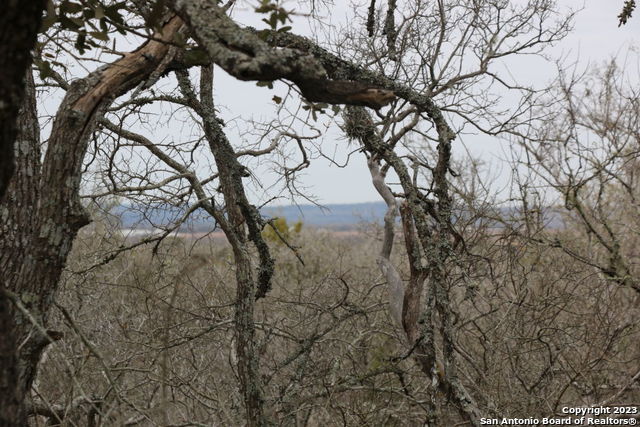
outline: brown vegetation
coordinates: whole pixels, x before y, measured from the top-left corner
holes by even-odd
[[[331,8],[331,2],[311,1],[306,23],[328,34],[321,40],[294,35],[286,24],[295,13],[272,1],[263,0],[254,10],[268,27],[260,30],[240,25],[234,2],[203,0],[139,1],[51,0],[33,56],[39,77],[28,71],[22,102],[18,83],[12,97],[5,134],[17,133],[13,146],[16,168],[0,171],[10,179],[0,203],[0,367],[0,425],[155,425],[168,426],[481,425],[484,417],[563,417],[563,406],[632,404],[638,401],[639,360],[638,175],[640,101],[636,86],[616,63],[588,75],[559,68],[559,78],[541,91],[504,72],[507,59],[540,54],[570,32],[572,13],[563,13],[553,1],[407,1],[353,5],[353,22],[340,29],[326,23],[318,7]],[[262,216],[253,199],[312,197],[300,184],[301,172],[322,157],[335,161],[325,146],[327,130],[342,131],[354,149],[346,159],[368,167],[374,187],[389,208],[383,225],[366,226],[358,237],[342,238]],[[454,155],[458,137],[469,130],[509,140],[513,155],[508,218],[478,160]],[[272,118],[227,122],[221,116],[223,100],[214,95],[215,66],[237,79],[274,89]],[[108,208],[128,202],[142,211],[164,205],[172,215],[159,234],[136,240],[123,237]],[[226,239],[180,239],[171,235],[194,215],[206,215]],[[545,216],[549,209],[563,213],[566,227],[549,229]],[[37,102],[51,96],[62,100],[52,113]],[[117,48],[125,35],[139,44],[129,52]],[[259,176],[268,168],[276,182]]]

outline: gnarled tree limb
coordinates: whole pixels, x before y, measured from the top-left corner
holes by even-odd
[[[208,0],[174,0],[172,5],[175,11],[188,23],[197,42],[206,50],[213,62],[238,79],[243,80],[261,80],[270,81],[281,79],[292,81],[298,86],[306,99],[312,102],[321,102],[365,106],[378,109],[395,99],[394,91],[383,89],[367,81],[340,79],[330,79],[323,65],[312,52],[306,52],[293,48],[275,48],[264,42],[251,30],[242,28],[226,15],[224,10],[213,2]]]

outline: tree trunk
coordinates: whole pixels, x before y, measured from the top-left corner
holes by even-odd
[[[35,216],[27,212],[35,212],[39,195],[40,150],[39,145],[39,127],[35,105],[35,89],[30,71],[27,75],[26,95],[17,121],[17,131],[15,158],[19,165],[7,190],[5,202],[0,207],[0,265],[3,279],[7,279],[6,288],[12,292],[23,286],[25,294],[34,291],[32,280],[36,271],[48,264],[40,260],[41,252],[37,251],[36,235],[33,231],[36,225]],[[32,375],[33,366],[28,372],[23,370],[27,367],[19,363],[16,352],[18,339],[31,329],[27,321],[15,309],[8,298],[3,295],[0,301],[0,317],[2,338],[0,340],[0,425],[24,425],[26,422],[21,403],[26,393],[24,380]],[[23,347],[23,354],[29,359],[37,356],[36,348],[31,349],[28,344]],[[27,351],[34,351],[33,355],[27,355]],[[33,340],[35,346],[38,340]],[[25,298],[25,305],[29,304]]]
[[[42,13],[46,4],[44,0],[23,1],[17,0],[9,0],[4,4],[0,18],[0,201],[5,193],[14,170],[14,141],[16,137],[16,120],[18,111],[22,104],[24,89],[23,78],[31,63],[31,51],[35,45],[37,33],[41,24]]]
[[[268,425],[269,421],[265,413],[262,381],[259,368],[259,356],[256,351],[254,315],[256,298],[265,296],[269,289],[274,264],[266,244],[261,237],[261,219],[258,210],[248,202],[242,181],[243,167],[238,161],[234,149],[216,118],[212,93],[213,67],[202,67],[200,113],[203,119],[203,128],[218,169],[221,191],[224,197],[230,228],[224,231],[233,249],[236,272],[236,286],[235,321],[237,362],[241,393],[244,399],[247,425],[251,427],[260,427]],[[260,265],[255,279],[252,269],[249,241],[253,242],[259,253]]]
[[[0,425],[19,426],[26,425],[25,401],[34,378],[41,353],[48,344],[62,335],[44,329],[57,286],[73,242],[79,229],[89,222],[79,198],[82,165],[88,141],[97,119],[114,98],[133,88],[154,72],[169,50],[169,42],[184,23],[175,16],[149,41],[109,66],[96,71],[70,85],[55,117],[45,157],[41,166],[39,127],[35,103],[35,93],[32,76],[28,75],[27,96],[18,121],[18,136],[15,150],[17,167],[4,198],[0,203],[0,276],[4,281],[0,303]]]

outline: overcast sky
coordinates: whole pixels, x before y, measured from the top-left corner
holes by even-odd
[[[556,58],[565,57],[565,63],[578,62],[581,68],[602,64],[613,56],[623,60],[631,48],[635,52],[626,64],[628,74],[640,82],[639,58],[640,40],[640,10],[624,27],[617,27],[617,18],[624,1],[586,0],[559,0],[560,6],[575,10],[582,9],[575,18],[573,33],[546,53]],[[355,149],[356,145],[347,141],[336,127],[323,132],[321,143],[323,153],[333,158],[336,163],[347,165],[341,168],[323,157],[313,159],[310,166],[299,175],[299,186],[312,198],[321,204],[370,202],[381,200],[372,185],[364,156],[356,152],[347,163],[347,155]],[[276,106],[272,100],[273,95],[284,95],[284,84],[276,84],[274,90],[256,87],[255,82],[242,82],[230,77],[217,67],[215,75],[215,98],[222,117],[228,124],[226,130],[235,146],[239,137],[235,129],[241,126],[247,127],[250,119],[267,122],[273,118]],[[504,141],[484,135],[463,135],[454,142],[454,153],[463,157],[467,151],[484,160],[490,167],[495,188],[509,187],[508,167],[504,160],[509,155]],[[509,72],[522,84],[543,87],[555,76],[555,65],[530,57],[519,57],[509,62]],[[271,204],[287,205],[294,202],[274,187],[269,188],[277,176],[269,171],[274,165],[263,163],[257,166],[253,163],[251,169],[267,189],[258,187],[247,180],[249,195],[253,203],[260,205],[276,196],[280,197]],[[189,138],[181,122],[173,121],[162,129],[150,121],[144,133],[154,141],[167,142]],[[335,24],[364,25],[350,17],[346,1],[337,0],[331,8],[331,15],[325,15],[325,21]],[[246,0],[243,12],[241,5],[234,12],[234,17],[259,28],[265,27],[252,9],[258,1]],[[50,113],[56,110],[61,97],[61,93],[43,98],[39,107],[42,113]],[[305,20],[298,17],[293,24],[293,33],[307,35],[311,32]],[[125,41],[118,48],[134,49],[140,40]],[[175,88],[175,80],[171,77],[159,81],[170,89]],[[49,125],[44,123],[43,137],[49,132]],[[297,2],[284,3],[287,8],[296,7]],[[303,204],[308,202],[298,197],[295,202]],[[87,72],[77,68],[77,77]],[[309,135],[308,129],[299,128],[302,133]],[[367,1],[359,0],[366,8]],[[522,4],[526,0],[512,0]]]
[[[626,26],[618,27],[616,18],[622,7],[622,1],[586,0],[588,1],[560,0],[560,5],[575,9],[583,9],[577,16],[572,34],[547,52],[556,57],[568,57],[571,61],[578,60],[582,67],[602,63],[616,55],[622,59],[630,48],[640,48],[640,16],[634,16]],[[321,158],[316,159],[303,175],[302,183],[320,204],[378,201],[379,197],[371,185],[370,177],[363,158],[357,155],[342,169]],[[273,112],[271,97],[278,92],[257,88],[254,83],[236,81],[220,71],[216,74],[216,99],[224,106],[223,115],[225,119],[266,117]],[[495,181],[500,185],[507,185],[506,173],[499,173],[505,168],[500,159],[506,158],[504,142],[485,136],[467,136],[456,142],[459,155],[463,152],[461,144],[465,145],[473,154],[481,157],[491,164],[494,172],[501,176]],[[554,77],[555,67],[551,64],[524,59],[512,62],[509,70],[519,81],[541,87]],[[331,131],[322,143],[324,152],[336,153],[336,160],[340,162],[346,159],[346,153],[355,148]],[[333,22],[344,22],[347,16],[347,8],[335,6],[333,16],[329,17]],[[308,33],[303,21],[295,21],[293,31],[297,33]],[[255,190],[253,197],[256,202],[263,202],[267,196]],[[626,65],[633,67],[630,72],[638,74],[638,64],[637,59]],[[289,200],[281,199],[277,204],[289,204]]]

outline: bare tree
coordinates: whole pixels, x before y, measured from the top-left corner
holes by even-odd
[[[629,207],[637,204],[637,193],[638,137],[636,125],[640,117],[639,95],[629,77],[615,60],[607,65],[588,74],[562,70],[545,116],[548,120],[533,128],[525,136],[514,139],[524,151],[516,157],[524,167],[523,172],[530,174],[521,178],[523,197],[533,205],[545,202],[558,207],[556,215],[561,216],[565,224],[570,225],[574,235],[540,235],[539,242],[560,250],[598,272],[624,288],[640,293],[633,248],[638,227],[637,217]],[[554,191],[543,199],[539,196],[541,190],[529,189],[538,184]]]
[[[470,126],[484,133],[496,135],[517,127],[529,120],[529,108],[526,102],[536,91],[516,83],[510,83],[491,68],[498,59],[524,52],[538,52],[541,48],[566,34],[567,22],[561,22],[539,31],[531,24],[544,21],[550,12],[549,4],[533,3],[520,11],[506,4],[449,3],[440,1],[436,7],[418,2],[407,6],[397,32],[391,37],[389,13],[394,15],[395,2],[389,2],[383,33],[387,50],[384,55],[378,55],[382,43],[373,36],[370,47],[360,54],[395,75],[396,94],[402,94],[400,82],[423,89],[424,103],[395,104],[396,111],[386,116],[378,115],[379,129],[371,116],[362,109],[346,108],[344,128],[349,137],[360,141],[367,155],[374,186],[388,205],[383,245],[378,261],[390,287],[390,303],[397,322],[405,331],[409,350],[415,357],[425,374],[431,377],[435,390],[443,391],[463,417],[474,425],[479,425],[482,412],[476,398],[469,392],[458,372],[458,359],[463,353],[458,344],[456,321],[461,316],[456,312],[457,282],[467,287],[465,293],[472,296],[475,285],[466,279],[465,263],[480,259],[465,243],[461,227],[462,205],[454,200],[450,179],[456,175],[452,165],[453,143],[458,133]],[[399,207],[410,273],[406,285],[390,260],[394,237],[394,223]],[[521,94],[519,106],[509,112],[498,109],[500,93],[491,91],[494,84]],[[414,133],[427,144],[435,141],[436,149],[419,151],[410,146]],[[389,170],[398,178],[401,191],[395,192],[384,183]],[[439,425],[434,405],[432,425]],[[425,130],[420,127],[422,119],[430,125]],[[489,89],[483,95],[476,91],[481,87]],[[375,35],[374,25],[369,27],[369,36]],[[476,55],[463,55],[466,50]]]
[[[152,21],[158,29],[140,48],[68,85],[51,70],[47,70],[67,92],[56,114],[42,163],[33,88],[23,110],[21,128],[23,144],[18,144],[19,170],[11,180],[2,211],[2,268],[6,283],[2,293],[14,303],[8,313],[3,307],[4,342],[18,350],[17,360],[7,354],[8,363],[3,365],[3,383],[11,389],[18,378],[7,423],[24,424],[25,408],[15,409],[16,402],[25,402],[43,349],[60,334],[46,331],[45,327],[53,296],[76,233],[90,221],[79,199],[83,159],[96,124],[112,100],[147,80],[153,81],[168,68],[177,53],[172,43],[185,25],[180,17],[167,15],[165,19]],[[205,40],[211,60],[243,79],[264,80],[286,78],[296,81],[312,99],[379,107],[394,97],[390,91],[372,89],[366,85],[356,88],[328,79],[310,55],[300,57],[297,51],[271,48],[247,30],[242,30],[224,14],[224,9],[209,2],[176,3],[176,9],[185,16],[197,38],[216,24],[217,36]],[[216,127],[215,117],[206,116],[206,130],[222,169],[223,189],[235,228],[249,224],[249,237],[257,246],[264,264],[259,273],[258,295],[264,295],[269,288],[270,262],[265,245],[260,243],[258,217],[243,197],[239,165],[232,162],[234,154]],[[248,283],[251,279],[243,234],[238,234],[237,251],[240,304],[250,304],[238,311],[238,321],[246,326],[247,340],[241,337],[239,347],[242,351],[241,366],[245,385],[248,419],[252,425],[264,425],[260,392],[251,381],[255,374],[255,357],[251,354],[252,304],[256,296],[255,286]],[[205,92],[197,105],[201,112],[214,107]],[[76,28],[78,35],[75,46],[84,50],[86,31]],[[236,48],[249,49],[250,55],[239,62]],[[227,229],[230,239],[234,232],[230,225]],[[203,16],[210,21],[198,21]],[[252,63],[251,55],[258,57]],[[242,33],[247,39],[239,38]]]
[[[342,417],[343,423],[401,424],[400,409],[377,413],[393,395],[409,410],[411,422],[479,424],[485,414],[516,412],[540,406],[543,397],[557,392],[555,403],[544,406],[549,413],[577,395],[562,392],[562,387],[586,388],[571,366],[587,377],[595,371],[592,360],[579,360],[551,346],[576,345],[591,338],[599,365],[628,328],[619,318],[597,311],[608,327],[590,336],[588,321],[564,311],[554,317],[555,302],[532,300],[533,309],[519,305],[525,284],[539,280],[534,271],[522,275],[522,286],[511,286],[518,268],[535,249],[521,249],[516,219],[508,235],[499,237],[475,223],[482,214],[463,210],[464,204],[475,205],[454,159],[456,137],[465,131],[519,135],[532,121],[536,91],[499,73],[499,63],[514,55],[538,53],[568,33],[571,15],[557,19],[552,1],[532,1],[521,7],[505,2],[368,2],[355,9],[362,26],[352,25],[323,42],[294,35],[286,27],[258,30],[240,25],[231,12],[234,1],[175,0],[150,7],[132,1],[127,22],[108,22],[142,40],[139,48],[126,54],[97,43],[102,52],[118,57],[70,84],[64,73],[48,69],[43,82],[65,92],[41,161],[34,83],[20,119],[19,167],[0,210],[3,291],[12,303],[2,341],[18,351],[16,363],[3,364],[2,379],[17,373],[21,379],[15,401],[23,406],[11,422],[24,425],[25,412],[46,417],[52,422],[134,425],[138,423],[189,423],[318,425]],[[375,187],[389,207],[376,256],[389,297],[384,305],[379,281],[368,263],[355,279],[332,258],[323,262],[311,244],[301,248],[284,236],[275,243],[261,235],[267,221],[249,201],[247,183],[257,181],[250,164],[285,155],[289,141],[300,161],[292,167],[286,162],[276,165],[287,187],[295,189],[295,175],[312,161],[306,143],[321,134],[313,121],[331,104],[345,105],[342,125],[347,135],[361,143]],[[88,220],[84,201],[111,198],[175,207],[179,213],[160,235],[134,241],[112,236],[95,260],[74,261],[76,274],[63,275],[73,242]],[[237,140],[221,118],[212,88],[214,65],[240,80],[286,83],[288,97],[274,97],[286,113],[292,112],[300,131],[281,118],[255,126],[253,141]],[[579,217],[595,231],[601,255],[588,260],[622,287],[634,287],[634,266],[613,237],[612,224],[594,225],[583,202]],[[204,255],[171,240],[170,234],[195,215],[208,215],[223,232],[229,245]],[[135,127],[156,104],[168,108],[169,121],[183,120],[191,136],[168,141]],[[100,301],[118,320],[99,319],[106,331],[95,330],[86,318],[99,312],[93,307],[73,306],[73,289],[86,290],[92,299],[105,294],[86,282],[105,283],[117,302]],[[51,324],[73,331],[47,363],[59,369],[42,374],[43,383],[32,387],[41,354],[50,343],[63,337]],[[81,30],[53,28],[52,43],[81,45]],[[289,12],[276,3],[265,2],[259,9],[272,22],[286,21]],[[82,198],[82,179],[94,167],[100,188]],[[560,325],[568,328],[578,318],[582,327],[569,337],[543,332]],[[401,217],[404,248],[394,244],[397,211]],[[62,394],[51,385],[62,370],[69,372]],[[505,331],[517,331],[522,353],[503,337]],[[564,243],[559,247],[582,263],[585,257]],[[527,139],[526,151],[537,151],[530,141],[549,141],[547,134]],[[514,107],[505,103],[504,89],[519,96]],[[155,258],[145,259],[144,244],[154,243]],[[61,285],[63,303],[53,308],[55,293]],[[509,405],[507,390],[525,395]],[[123,343],[109,351],[111,336]],[[175,395],[184,396],[189,402],[180,407]],[[123,289],[131,289],[141,300],[130,298]],[[387,305],[395,328],[386,322]],[[157,84],[166,75],[172,76],[167,85]],[[128,311],[126,321],[118,317],[118,310]],[[538,310],[554,320],[537,319]],[[98,244],[87,238],[82,248]],[[118,279],[106,276],[112,267]],[[585,301],[574,294],[567,301]],[[130,99],[118,98],[135,89]],[[31,389],[38,399],[26,399]],[[505,257],[489,260],[489,253]]]

